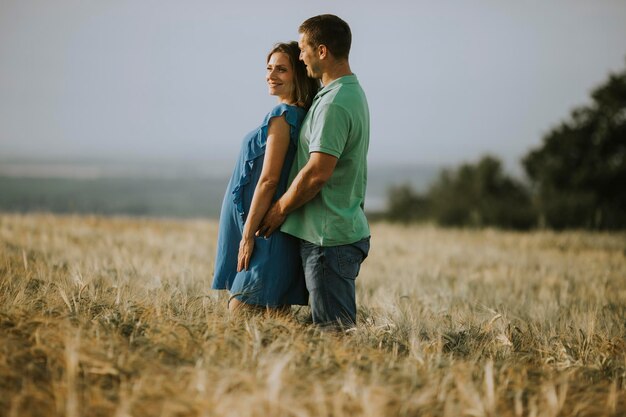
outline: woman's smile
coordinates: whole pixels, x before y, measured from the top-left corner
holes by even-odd
[[[289,104],[294,101],[293,96],[295,87],[293,81],[294,76],[292,66],[287,55],[281,52],[275,52],[270,58],[267,64],[267,70],[266,79],[269,89],[269,94],[279,97],[279,101],[284,102]]]

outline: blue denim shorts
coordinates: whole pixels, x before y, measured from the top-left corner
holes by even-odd
[[[361,264],[368,254],[370,246],[370,237],[361,240],[351,244],[327,247],[319,246],[301,239],[300,250],[311,307],[313,322],[323,326],[353,327],[356,323],[355,280],[359,273]]]

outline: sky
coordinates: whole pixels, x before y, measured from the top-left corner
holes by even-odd
[[[509,169],[515,171],[522,156],[541,143],[541,137],[567,117],[573,108],[590,104],[589,92],[626,66],[626,0],[480,1],[387,1],[355,0],[270,2],[249,1],[69,0],[0,0],[0,158],[173,158],[185,160],[234,161],[243,136],[258,125],[277,100],[268,95],[265,79],[265,55],[275,42],[298,39],[297,26],[308,17],[324,13],[335,13],[349,23],[354,37],[349,61],[368,97],[371,114],[370,164],[452,165],[472,161],[487,153],[500,157]]]

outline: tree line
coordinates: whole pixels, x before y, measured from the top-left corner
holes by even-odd
[[[409,222],[418,221],[433,221],[442,226],[496,227],[523,230],[538,227],[557,229],[580,228],[603,230],[626,229],[626,69],[616,74],[611,74],[606,82],[591,93],[592,104],[572,110],[569,118],[543,136],[541,145],[527,153],[520,161],[527,177],[524,181],[507,176],[499,159],[489,155],[474,163],[465,163],[454,169],[444,169],[426,192],[418,193],[409,185],[394,186],[388,192],[388,208],[384,217],[393,221]]]

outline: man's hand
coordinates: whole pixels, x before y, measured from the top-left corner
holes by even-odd
[[[256,236],[261,236],[268,237],[283,224],[287,216],[281,212],[278,201],[277,203],[273,204],[263,218],[256,233]]]

